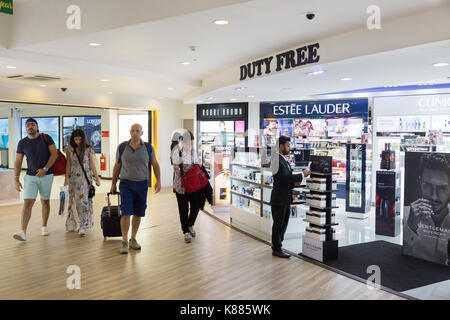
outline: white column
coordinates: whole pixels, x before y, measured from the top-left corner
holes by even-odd
[[[21,130],[22,132],[21,123],[21,112],[19,108],[11,108],[9,113],[8,122],[8,133],[9,137],[8,142],[9,145],[8,150],[9,163],[8,165],[10,169],[14,168],[15,157],[16,153],[17,146],[21,138]]]
[[[102,133],[102,145],[101,149],[103,154],[106,158],[106,171],[99,171],[103,178],[112,178],[113,170],[115,162],[116,152],[118,145],[118,115],[116,110],[111,110],[107,109],[103,110],[101,115],[102,119],[101,130],[109,132],[109,137],[103,137]]]

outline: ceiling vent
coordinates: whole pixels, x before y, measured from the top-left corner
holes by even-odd
[[[61,81],[62,79],[57,77],[53,77],[40,75],[13,75],[7,77],[8,79],[17,80],[37,81],[41,82],[56,81]]]

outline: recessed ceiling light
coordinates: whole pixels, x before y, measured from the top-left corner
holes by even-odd
[[[102,82],[108,82],[111,80],[107,79],[101,79]]]
[[[16,69],[16,67],[14,66],[6,66],[6,68],[11,69]]]
[[[239,87],[235,88],[235,90],[240,91],[244,90],[248,87]]]
[[[207,98],[208,100],[212,100],[214,98],[212,96]]]
[[[352,79],[353,78],[345,77],[343,78],[339,79],[342,81],[351,81]]]
[[[236,101],[236,99],[235,98],[231,98],[230,101]]]
[[[325,72],[325,70],[316,70],[318,71],[308,72],[307,75],[317,75],[321,74]]]
[[[431,66],[438,67],[444,67],[449,65],[448,63],[444,62],[438,62],[440,63],[435,63]]]
[[[159,97],[159,99],[164,99],[164,97]]]
[[[102,44],[93,42],[92,42],[87,45],[94,47],[102,46]]]
[[[217,25],[225,25],[229,24],[229,21],[227,20],[217,19],[219,20],[214,20],[213,23]]]
[[[43,84],[41,85],[39,86],[44,88],[45,87],[47,87],[47,85]]]
[[[170,90],[174,90],[174,88],[173,87],[169,87],[166,89]]]
[[[201,101],[197,101],[197,103],[203,103],[203,101],[199,100]]]
[[[255,96],[253,95],[250,95],[246,97],[250,98],[255,98]]]
[[[282,88],[282,90],[292,90],[294,88],[290,88],[286,87],[287,88]]]
[[[111,94],[110,95],[114,93],[110,91],[111,92],[107,92],[107,94]]]
[[[182,65],[189,65],[192,63],[188,62],[181,62]]]

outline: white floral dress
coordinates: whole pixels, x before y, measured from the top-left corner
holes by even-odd
[[[68,215],[66,223],[66,227],[67,231],[75,231],[79,228],[88,229],[92,228],[93,224],[93,208],[92,199],[88,199],[89,187],[80,165],[77,155],[69,149],[70,155],[71,167],[68,180],[69,184],[69,196]],[[91,148],[86,149],[82,159],[83,165],[89,180],[92,184],[93,181],[92,172],[90,168],[89,155],[95,151]]]

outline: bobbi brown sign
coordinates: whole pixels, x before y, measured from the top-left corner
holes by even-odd
[[[310,45],[301,47],[295,50],[291,50],[272,56],[260,59],[241,66],[240,67],[240,81],[253,78],[252,77],[270,74],[274,70],[277,72],[305,65],[319,62],[320,58],[318,51],[320,46],[318,42]]]

